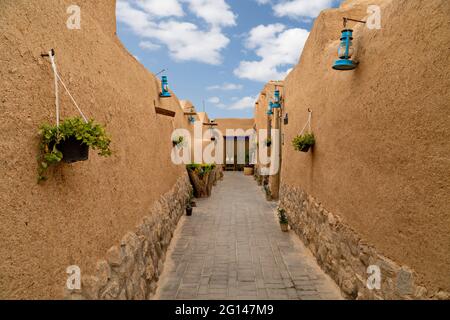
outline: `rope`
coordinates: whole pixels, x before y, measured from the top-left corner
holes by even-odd
[[[55,97],[56,113],[56,123],[58,128],[59,128],[60,122],[60,113],[59,96],[58,81],[58,77],[57,68],[55,62],[55,61],[52,50],[51,52],[50,50],[49,55],[52,67],[54,74]]]
[[[310,133],[311,131],[311,125],[312,115],[312,111],[307,111],[309,112],[308,119],[308,120],[301,132],[300,135],[303,135],[304,132],[307,127],[308,127]]]
[[[59,95],[58,80],[59,80],[69,96],[73,103],[85,122],[86,123],[88,123],[88,121],[70,92],[61,78],[57,71],[57,67],[55,62],[55,58],[50,50],[49,55],[50,59],[54,73],[55,81],[55,95],[56,113],[56,117],[57,127],[59,127],[60,121],[60,110]]]

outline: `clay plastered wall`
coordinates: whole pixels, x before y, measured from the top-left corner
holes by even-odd
[[[170,136],[173,129],[186,123],[176,97],[164,101],[158,98],[159,84],[156,78],[128,53],[114,35],[115,23],[115,1],[94,2],[85,0],[76,2],[82,9],[82,30],[70,30],[66,29],[66,9],[73,1],[32,1],[2,0],[0,4],[0,47],[2,54],[0,61],[1,156],[0,183],[0,298],[62,298],[62,289],[66,280],[65,270],[67,266],[75,264],[80,266],[83,273],[91,274],[94,260],[102,257],[107,249],[118,242],[127,231],[132,230],[160,195],[170,190],[184,171],[183,166],[177,167],[170,162],[171,141]],[[89,161],[60,167],[54,170],[46,184],[36,185],[37,156],[39,140],[37,134],[38,127],[44,122],[55,123],[53,76],[49,62],[39,55],[52,48],[56,50],[56,59],[61,75],[87,116],[105,124],[113,140],[114,155],[110,158],[101,158],[92,152]],[[62,94],[62,117],[77,115],[67,96]],[[154,105],[178,111],[176,119],[155,115]]]
[[[324,11],[316,21],[299,63],[286,79],[286,110],[290,117],[289,125],[285,126],[286,144],[283,151],[282,184],[286,186],[297,186],[321,201],[325,208],[338,215],[381,253],[401,264],[413,268],[418,274],[418,281],[433,289],[450,290],[450,147],[450,119],[449,115],[450,61],[448,50],[450,46],[450,2],[446,0],[414,1],[403,0],[373,1],[382,3],[382,30],[369,30],[363,26],[355,26],[355,44],[358,51],[356,56],[361,63],[357,70],[349,72],[332,71],[331,67],[336,55],[343,15],[362,18],[357,11],[361,8],[348,6],[344,9]],[[313,110],[313,128],[317,141],[313,153],[296,153],[289,143],[306,123],[308,106]]]
[[[284,93],[284,85],[282,81],[269,81],[264,87],[261,92],[255,105],[254,116],[256,129],[259,135],[260,134],[259,130],[269,130],[268,121],[268,117],[267,113],[269,105],[269,101],[272,101],[276,87],[280,92],[283,99]],[[274,128],[275,122],[273,115],[271,118],[271,128]]]
[[[216,128],[221,131],[221,133],[225,136],[227,132],[227,130],[236,130],[241,129],[245,132],[250,129],[252,129],[254,124],[254,120],[252,119],[247,119],[227,118],[224,118],[220,119],[215,119],[215,120],[218,125]]]

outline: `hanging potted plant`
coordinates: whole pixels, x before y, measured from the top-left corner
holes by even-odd
[[[284,209],[278,208],[278,216],[281,229],[284,232],[288,232],[289,228],[288,219],[286,213],[286,212]]]
[[[296,151],[304,152],[308,152],[311,147],[314,146],[315,142],[315,138],[313,134],[311,133],[307,133],[298,136],[293,139],[292,143]]]
[[[173,147],[179,147],[183,145],[184,141],[184,137],[182,136],[177,136],[179,137],[175,137],[172,141]]]
[[[250,157],[249,152],[246,152],[245,159],[245,163],[246,163],[244,167],[244,175],[249,176],[253,175],[254,173],[254,165],[252,164],[250,164]]]
[[[85,122],[79,117],[65,119],[59,126],[54,126],[46,124],[42,125],[39,132],[41,139],[40,147],[41,153],[39,158],[38,179],[40,181],[47,179],[44,175],[46,171],[50,166],[55,165],[61,162],[70,163],[87,160],[89,155],[89,148],[99,151],[99,155],[107,157],[111,155],[110,144],[111,140],[107,135],[103,126],[96,124],[93,120]]]

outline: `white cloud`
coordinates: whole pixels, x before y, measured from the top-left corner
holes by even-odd
[[[258,4],[263,5],[270,3],[271,3],[271,0],[255,0]]]
[[[152,43],[153,42],[146,41],[142,41],[139,43],[139,47],[142,49],[149,51],[156,51],[160,49],[161,47],[160,45]]]
[[[208,102],[214,104],[219,104],[221,101],[219,97],[212,97],[208,99]]]
[[[215,27],[226,26],[236,26],[236,16],[231,10],[228,4],[223,0],[180,0],[187,3],[188,3],[189,10],[194,13],[197,17],[201,18],[211,25]]]
[[[274,14],[279,17],[302,18],[314,18],[318,16],[321,11],[332,6],[334,1],[335,0],[282,0],[282,1],[273,6]]]
[[[267,26],[259,25],[251,30],[245,42],[245,46],[249,49],[253,50],[260,60],[254,61],[242,61],[237,69],[234,70],[234,74],[240,78],[244,78],[256,81],[265,82],[272,80],[284,79],[292,65],[296,63],[302,51],[309,34],[307,30],[298,28],[288,29],[282,24],[272,24]]]
[[[128,26],[135,34],[144,39],[143,43],[150,39],[166,46],[172,58],[178,61],[195,61],[215,65],[221,64],[223,58],[220,52],[229,45],[230,40],[223,34],[220,26],[233,25],[235,17],[226,3],[222,0],[171,0],[166,3],[167,0],[117,0],[117,17],[118,21]],[[201,30],[196,24],[177,20],[180,17],[184,15],[182,9],[181,2],[188,2],[190,10],[194,11],[196,15],[202,18],[211,25],[209,29]],[[201,4],[205,4],[205,8],[200,8]]]
[[[243,87],[243,85],[231,83],[225,83],[221,85],[215,85],[207,87],[207,90],[217,90],[228,91],[241,90]]]
[[[257,98],[258,97],[248,96],[240,99],[235,102],[228,107],[227,108],[227,109],[232,110],[236,110],[253,109],[255,105]]]
[[[175,16],[180,17],[184,15],[184,13],[181,4],[176,0],[139,0],[135,3],[146,12],[152,15],[160,17],[164,17]]]
[[[202,62],[214,65],[219,65],[222,61],[222,57],[220,51],[226,47],[230,41],[219,29],[213,29],[209,31],[201,31],[194,23],[171,21],[163,22],[159,26],[159,30],[152,30],[146,35],[150,37],[155,33],[155,37],[169,48],[170,53],[173,58],[179,61],[195,61]]]

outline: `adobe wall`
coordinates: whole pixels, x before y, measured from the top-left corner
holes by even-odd
[[[0,144],[1,163],[0,176],[0,299],[35,299],[62,298],[67,277],[66,266],[79,265],[83,275],[95,275],[97,260],[105,258],[106,252],[129,232],[136,232],[144,217],[157,217],[158,222],[171,221],[166,227],[156,226],[156,230],[164,230],[158,236],[167,241],[181,212],[180,206],[185,202],[189,188],[184,166],[174,166],[170,158],[172,130],[187,123],[176,97],[164,100],[159,98],[160,82],[126,51],[115,35],[115,1],[78,1],[82,19],[81,30],[66,29],[66,9],[73,1],[32,1],[4,0],[0,3],[0,99],[2,140]],[[50,171],[49,180],[41,185],[37,184],[38,127],[44,122],[55,123],[53,76],[48,58],[42,58],[41,53],[54,48],[60,74],[86,115],[105,125],[112,138],[113,155],[109,158],[102,158],[91,152],[89,161],[68,165],[62,165]],[[77,116],[76,111],[65,93],[61,92],[62,117]],[[169,192],[176,208],[164,207],[156,213],[152,208]],[[155,113],[155,105],[178,112],[175,118],[164,117]],[[155,246],[159,240],[148,234],[146,241]]]
[[[283,100],[284,96],[284,81],[269,81],[263,88],[258,97],[255,107],[254,115],[256,130],[260,136],[260,130],[269,130],[269,120],[270,122],[270,129],[280,129],[280,137],[281,141],[279,144],[281,148],[284,140],[281,123],[284,121],[280,116],[280,110],[274,109],[274,115],[269,117],[267,114],[269,102],[273,100],[275,90],[278,89]],[[280,173],[274,175],[262,177],[260,173],[262,168],[268,166],[257,163],[255,172],[256,178],[259,184],[267,184],[269,188],[271,196],[270,196],[273,200],[277,200],[279,197]],[[262,147],[258,143],[258,148]],[[270,155],[270,149],[268,154]],[[259,156],[259,150],[258,152],[258,158]]]
[[[364,19],[365,6],[358,6],[358,1],[347,1],[340,9],[326,10],[317,19],[299,63],[285,80],[285,112],[289,112],[289,124],[283,128],[286,142],[283,151],[281,206],[287,209],[291,225],[317,257],[320,264],[336,281],[349,298],[449,298],[450,284],[450,155],[449,151],[450,131],[449,103],[450,99],[450,57],[446,49],[450,47],[450,2],[443,0],[418,1],[402,0],[369,1],[382,4],[382,30],[369,30],[363,25],[354,25],[356,58],[361,63],[355,71],[345,72],[333,71],[331,67],[336,57],[343,16]],[[309,108],[313,111],[312,126],[317,142],[312,152],[306,154],[294,151],[291,141],[306,122]],[[367,265],[376,264],[381,267],[383,283],[380,291],[366,291]]]

